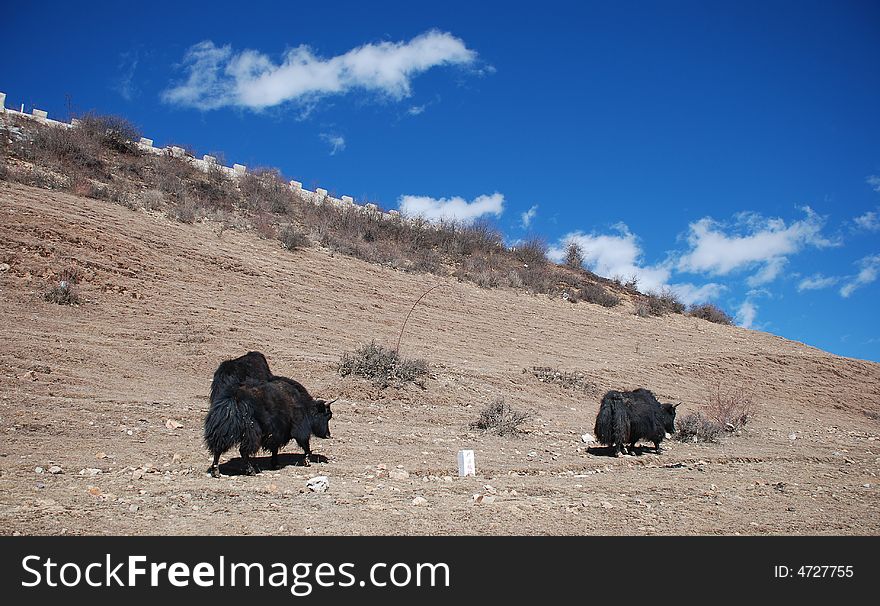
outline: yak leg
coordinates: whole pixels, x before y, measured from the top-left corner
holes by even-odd
[[[661,451],[660,445],[660,441],[655,440],[653,443],[655,448],[655,452],[658,453],[662,452]]]
[[[311,450],[310,451],[309,439],[301,440],[297,438],[296,440],[299,446],[303,449],[304,453],[304,466],[310,466]]]
[[[217,478],[221,477],[219,469],[219,463],[220,453],[215,453],[213,462],[209,470],[211,476]]]
[[[276,447],[271,450],[271,467],[273,470],[278,469],[278,448]]]
[[[240,451],[244,462],[245,472],[248,475],[255,475],[260,472],[254,465],[250,458],[250,456],[248,452],[245,448],[241,448]]]

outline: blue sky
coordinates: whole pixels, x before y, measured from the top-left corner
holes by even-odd
[[[43,3],[38,7],[13,4],[5,8],[0,85],[9,106],[46,109],[52,118],[92,109],[126,116],[159,144],[186,144],[201,154],[223,152],[227,163],[277,167],[307,187],[427,215],[493,219],[511,241],[541,235],[556,253],[572,238],[585,249],[589,267],[603,275],[637,276],[642,289],[671,286],[686,300],[711,300],[737,316],[738,322],[843,355],[880,361],[880,62],[880,5],[876,2],[669,2],[496,3],[352,3],[200,3],[184,8],[171,3]]]

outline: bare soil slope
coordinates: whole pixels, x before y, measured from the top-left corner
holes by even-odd
[[[313,248],[290,253],[247,232],[218,232],[209,224],[189,225],[99,201],[3,183],[0,187],[0,262],[10,266],[0,273],[0,532],[31,534],[877,534],[880,527],[877,475],[880,470],[880,365],[839,357],[764,333],[716,325],[689,317],[638,318],[626,304],[614,310],[444,280],[414,311],[403,336],[402,354],[428,359],[433,372],[423,388],[413,385],[380,390],[362,379],[338,377],[334,367],[341,354],[371,339],[393,345],[410,305],[438,279],[390,270]],[[327,460],[305,468],[295,443],[285,448],[282,469],[250,477],[236,474],[236,452],[227,453],[221,480],[206,475],[210,459],[200,440],[210,378],[219,361],[255,349],[265,352],[274,372],[301,380],[317,397],[335,397],[332,440],[314,440],[313,449]],[[747,384],[756,396],[757,415],[742,433],[713,446],[664,441],[665,453],[615,458],[588,453],[580,434],[591,432],[602,392],[646,386],[666,401],[682,401],[681,415],[703,403],[708,379]],[[497,397],[534,414],[520,437],[484,435],[469,428],[481,408]],[[72,307],[45,302],[42,296],[56,272],[72,261],[82,270],[85,305]],[[523,371],[536,365],[585,372],[591,384],[584,390],[566,389]],[[456,478],[456,452],[465,447],[476,452],[477,478]],[[319,473],[330,477],[328,492],[308,492],[305,481]],[[494,502],[475,503],[474,494],[494,495]]]

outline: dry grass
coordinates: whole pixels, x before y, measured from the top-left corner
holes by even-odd
[[[343,354],[338,365],[338,372],[342,376],[354,375],[369,379],[378,386],[384,388],[394,383],[401,383],[414,382],[418,384],[423,384],[424,377],[428,372],[428,363],[422,359],[407,359],[402,357],[394,350],[378,344],[373,341],[363,345],[353,352],[347,352]]]
[[[520,433],[520,426],[531,417],[530,413],[515,410],[501,398],[490,403],[481,411],[478,419],[471,424],[472,428],[487,432],[493,432],[501,436]]]

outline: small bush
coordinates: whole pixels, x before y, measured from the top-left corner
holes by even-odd
[[[708,304],[693,305],[689,308],[687,314],[692,317],[703,319],[715,323],[725,325],[734,325],[734,319],[724,311],[715,305],[706,303]]]
[[[574,269],[583,269],[584,260],[582,248],[575,241],[571,241],[567,244],[564,264],[568,267]]]
[[[281,229],[279,236],[282,246],[286,249],[292,251],[301,248],[307,247],[309,244],[309,239],[292,225],[288,225]]]
[[[165,196],[162,191],[155,189],[148,189],[141,194],[140,198],[140,202],[143,207],[148,210],[159,210],[165,205]]]
[[[670,289],[666,288],[659,291],[653,291],[644,295],[644,299],[637,301],[635,305],[635,314],[641,317],[654,316],[662,316],[668,313],[684,313],[685,306]]]
[[[754,403],[748,391],[743,385],[729,386],[720,381],[716,381],[710,385],[707,391],[707,403],[704,408],[708,418],[726,431],[735,431],[745,426],[754,414]]]
[[[360,347],[351,353],[343,353],[337,370],[341,376],[355,375],[370,379],[377,385],[384,388],[393,382],[419,382],[428,372],[428,365],[426,361],[421,359],[412,360],[403,358],[395,351],[373,342],[371,342]]]
[[[533,238],[517,245],[513,250],[517,259],[530,267],[545,264],[547,263],[547,252],[548,248],[546,243],[541,238]]]
[[[702,412],[693,412],[683,416],[677,420],[676,427],[675,439],[682,442],[694,442],[713,443],[718,441],[718,437],[722,432],[721,426],[716,422],[708,418]]]
[[[488,432],[492,431],[501,436],[512,434],[520,432],[519,426],[530,418],[531,414],[524,412],[516,411],[508,404],[503,399],[499,398],[489,404],[481,411],[478,419],[471,424],[472,428]]]
[[[188,224],[194,223],[196,219],[196,206],[194,202],[184,197],[183,199],[170,206],[167,212],[168,216],[177,221]]]
[[[44,293],[44,299],[49,302],[64,305],[80,305],[82,301],[75,287],[70,282],[64,281],[59,281]]]
[[[586,283],[580,288],[578,292],[580,300],[610,308],[616,306],[621,302],[619,297],[609,292],[601,286],[595,283]]]
[[[136,149],[134,143],[140,139],[141,135],[139,129],[126,119],[116,115],[101,115],[90,113],[80,117],[79,122],[72,130],[78,131],[84,136],[96,142],[102,147],[109,150],[122,153],[134,153]]]

